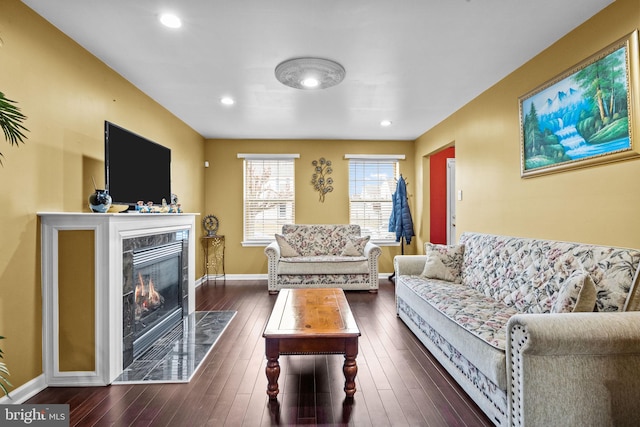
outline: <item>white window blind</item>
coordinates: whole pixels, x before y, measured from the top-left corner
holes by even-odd
[[[370,235],[372,240],[382,241],[386,240],[395,241],[395,234],[388,231],[390,217],[392,209],[392,196],[395,191],[396,183],[399,176],[399,160],[403,156],[366,156],[348,155],[344,157],[349,159],[349,201],[350,223],[360,225],[363,235]]]
[[[273,155],[239,154],[238,157],[244,158],[244,244],[262,244],[272,241],[276,233],[280,233],[283,224],[295,222],[295,207],[294,160],[298,155]]]

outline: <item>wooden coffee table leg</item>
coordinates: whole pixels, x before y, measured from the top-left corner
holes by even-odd
[[[280,374],[279,355],[279,344],[278,340],[266,339],[266,355],[267,359],[266,374],[268,381],[267,393],[270,400],[275,400],[279,392],[278,383],[278,379]]]
[[[345,358],[343,369],[345,380],[345,385],[344,390],[347,397],[353,397],[356,391],[355,379],[357,372],[357,366],[356,359],[358,352],[358,342],[357,338],[347,339],[346,345]]]

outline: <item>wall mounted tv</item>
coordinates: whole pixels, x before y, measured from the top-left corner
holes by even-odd
[[[105,177],[106,189],[112,197],[113,204],[129,205],[129,210],[133,210],[138,200],[146,203],[150,201],[157,205],[161,204],[164,198],[169,204],[171,200],[171,150],[112,123],[105,121]]]

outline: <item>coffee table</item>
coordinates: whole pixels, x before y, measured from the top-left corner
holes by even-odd
[[[342,289],[338,288],[316,288],[314,289],[284,289],[280,291],[263,333],[265,339],[267,363],[266,374],[268,381],[267,393],[271,401],[275,400],[279,391],[278,380],[280,374],[279,355],[344,354],[345,359],[343,369],[345,380],[344,392],[350,399],[356,392],[355,379],[357,372],[358,337],[361,335]]]

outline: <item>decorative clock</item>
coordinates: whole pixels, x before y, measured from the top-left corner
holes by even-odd
[[[219,222],[218,218],[214,215],[209,215],[205,216],[203,220],[203,226],[208,236],[212,236],[216,235],[219,227]]]

